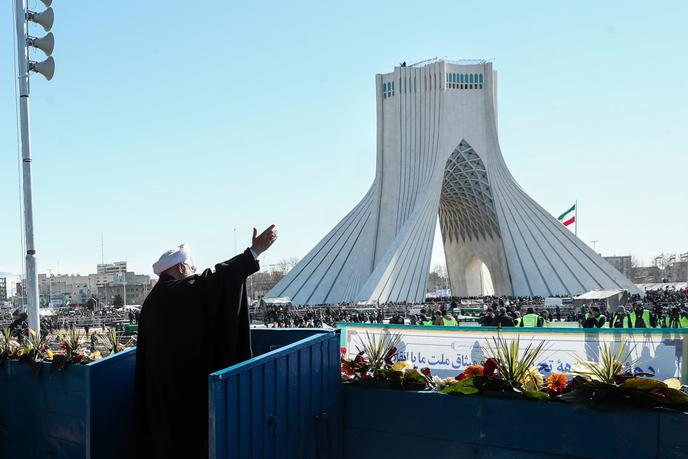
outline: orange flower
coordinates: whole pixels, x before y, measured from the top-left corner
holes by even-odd
[[[559,393],[563,392],[566,387],[568,383],[568,379],[565,374],[557,373],[552,373],[552,375],[546,379],[547,388],[555,392]]]
[[[482,376],[485,368],[481,365],[469,365],[464,371],[461,375],[460,375],[455,379],[461,380],[477,376]]]

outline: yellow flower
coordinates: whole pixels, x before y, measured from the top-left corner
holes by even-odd
[[[543,385],[544,381],[542,376],[536,367],[530,367],[526,373],[523,376],[519,382],[524,390],[531,391],[536,391],[540,389]]]
[[[392,366],[392,370],[402,372],[404,372],[408,370],[413,369],[413,365],[411,362],[407,361],[398,361]]]
[[[680,390],[681,386],[681,385],[680,381],[676,378],[671,378],[663,381],[669,388]]]
[[[95,351],[89,355],[89,360],[93,360],[91,361],[97,360],[102,358],[100,351]]]
[[[46,353],[47,360],[48,358],[49,360],[53,358],[54,353],[52,351],[48,350]]]

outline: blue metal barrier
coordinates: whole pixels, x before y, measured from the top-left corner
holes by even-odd
[[[303,339],[318,334],[322,334],[325,330],[310,328],[301,329],[295,328],[277,328],[273,329],[267,328],[255,328],[251,330],[252,349],[254,356],[258,356]]]
[[[257,333],[253,329],[257,351],[267,349],[259,341],[283,346],[247,361],[209,375],[209,449],[211,459],[258,458],[340,458],[342,453],[342,438],[339,337],[337,332],[322,331],[264,330]],[[294,342],[293,338],[304,332],[311,335]]]
[[[31,374],[31,367],[14,361],[6,361],[0,369],[0,458],[86,458],[104,459],[125,457],[133,451],[132,400],[135,359],[135,349],[130,349],[86,365],[72,365],[51,374],[51,364],[45,362],[37,375]]]
[[[684,438],[688,426],[688,414],[648,410],[608,411],[574,407],[561,403],[478,396],[449,396],[435,393],[348,387],[343,391],[345,452],[347,456],[361,459],[391,457],[445,458],[454,457],[502,459],[521,458],[587,458],[604,459],[618,457],[657,459],[688,457],[688,441]]]

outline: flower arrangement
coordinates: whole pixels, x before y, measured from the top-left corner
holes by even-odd
[[[32,372],[36,374],[41,370],[43,361],[52,363],[51,372],[58,371],[72,364],[86,364],[103,358],[101,351],[95,349],[95,345],[89,346],[85,335],[77,328],[73,328],[63,335],[53,336],[49,335],[39,338],[37,333],[29,328],[26,336],[19,335],[15,336],[9,327],[2,330],[0,334],[0,366],[7,360],[17,360],[23,364],[31,364]],[[120,344],[117,332],[113,330],[108,330],[105,339],[105,346],[110,354],[122,351],[131,344],[131,341],[126,344]]]
[[[432,376],[428,368],[419,369],[409,362],[404,360],[397,360],[397,346],[401,339],[400,335],[383,335],[378,337],[366,333],[366,338],[362,343],[362,347],[358,349],[357,355],[352,359],[347,359],[344,355],[346,349],[342,347],[341,368],[342,380],[347,383],[371,387],[390,388],[408,390],[424,390],[432,387]]]
[[[633,373],[630,369],[634,367],[630,351],[622,342],[615,348],[602,344],[599,362],[578,361],[569,373],[553,373],[545,379],[535,365],[545,349],[544,343],[522,347],[519,338],[510,342],[498,336],[485,345],[488,356],[482,364],[469,365],[459,374],[454,377],[444,378],[433,376],[428,368],[419,369],[407,361],[396,361],[398,339],[390,337],[384,342],[368,337],[369,344],[365,344],[354,359],[349,360],[342,356],[342,377],[345,382],[367,386],[414,390],[433,390],[443,394],[459,396],[481,394],[540,400],[548,400],[606,408],[640,407],[672,409],[688,411],[688,395],[677,379],[673,378],[663,381],[653,379],[646,373]]]

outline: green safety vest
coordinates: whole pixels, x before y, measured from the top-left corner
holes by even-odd
[[[519,326],[524,327],[538,327],[538,323],[540,316],[537,314],[527,314],[522,317]]]
[[[672,321],[670,316],[665,316],[663,320],[664,320],[664,327],[667,328],[688,328],[688,318],[684,314],[680,314],[678,321],[678,327],[672,327],[671,324]]]
[[[432,326],[432,321],[424,321],[423,320],[422,325],[427,326]]]
[[[652,328],[652,326],[650,322],[650,311],[646,309],[644,309],[642,313],[642,318],[645,325],[645,328]],[[631,318],[632,328],[638,328],[636,327],[637,321],[637,312],[635,311],[630,312]]]
[[[521,318],[519,317],[520,318],[515,318],[514,321],[514,325],[517,327],[519,327],[521,322]]]
[[[457,326],[457,322],[454,318],[448,319],[447,319],[443,317],[443,325],[446,326]]]
[[[618,314],[614,313],[611,317],[611,321],[608,322],[608,326],[611,328],[620,328],[613,326],[615,325]],[[628,314],[626,314],[623,319],[623,324],[622,328],[629,328],[629,319]]]

